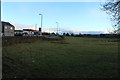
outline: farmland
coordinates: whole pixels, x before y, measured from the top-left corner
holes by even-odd
[[[38,40],[34,42],[28,43],[24,43],[16,44],[9,46],[7,46],[3,47],[3,54],[2,52],[3,60],[3,78],[116,78],[118,74],[117,68],[118,69],[117,63],[118,55],[118,39],[116,38],[91,38],[71,37],[65,37],[65,40],[59,41],[52,41]]]

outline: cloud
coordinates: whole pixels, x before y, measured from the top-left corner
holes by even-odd
[[[43,32],[46,32],[51,33],[56,32],[55,29],[50,29],[52,28],[48,29],[43,29]]]
[[[68,28],[60,28],[59,31],[59,33],[69,33],[80,34],[78,33],[85,34],[98,34],[105,33],[109,33],[109,31],[99,31],[93,30],[95,31],[91,30],[92,31],[88,30],[75,30]],[[14,25],[16,30],[30,29],[35,29],[35,26],[30,25],[18,24],[12,24]],[[56,34],[57,30],[56,28],[43,28],[42,31],[45,32],[49,32],[50,33],[55,32]],[[37,30],[39,30],[38,27]]]
[[[14,25],[16,30],[29,29],[35,29],[35,26],[30,25],[18,24],[12,24]]]
[[[60,28],[59,34],[60,33],[69,33],[80,34],[78,33],[85,34],[99,34],[110,33],[107,31],[96,31],[90,30],[92,31],[88,30],[74,30],[67,28]],[[56,32],[56,28],[51,28],[49,29],[45,29],[42,31],[53,33],[51,32]]]
[[[101,34],[110,33],[107,31],[83,31],[85,30],[79,32],[82,34]]]

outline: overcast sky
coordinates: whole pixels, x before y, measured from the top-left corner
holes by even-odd
[[[101,31],[105,32],[108,30],[112,30],[112,28],[110,20],[108,15],[99,8],[101,8],[101,4],[103,4],[103,2],[2,2],[1,14],[1,20],[4,21],[12,23],[14,26],[15,24],[16,29],[25,29],[23,28],[35,29],[35,24],[37,24],[37,30],[40,26],[40,20],[41,16],[38,13],[43,14],[43,31],[56,31],[56,26],[57,28],[56,22],[60,23],[59,24],[58,26],[59,26],[61,31],[71,31],[75,32],[84,31]]]

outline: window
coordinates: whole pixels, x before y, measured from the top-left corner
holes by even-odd
[[[10,27],[11,30],[13,30],[13,27]]]
[[[5,29],[7,29],[7,26],[5,26]]]

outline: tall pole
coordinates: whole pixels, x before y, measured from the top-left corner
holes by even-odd
[[[42,14],[38,14],[41,15],[41,30],[40,34],[42,37],[42,25],[43,15]]]
[[[59,22],[58,32],[60,35],[60,24]]]
[[[57,26],[57,35],[58,33],[58,22],[56,22]]]
[[[35,24],[35,30],[37,30],[37,24]]]

